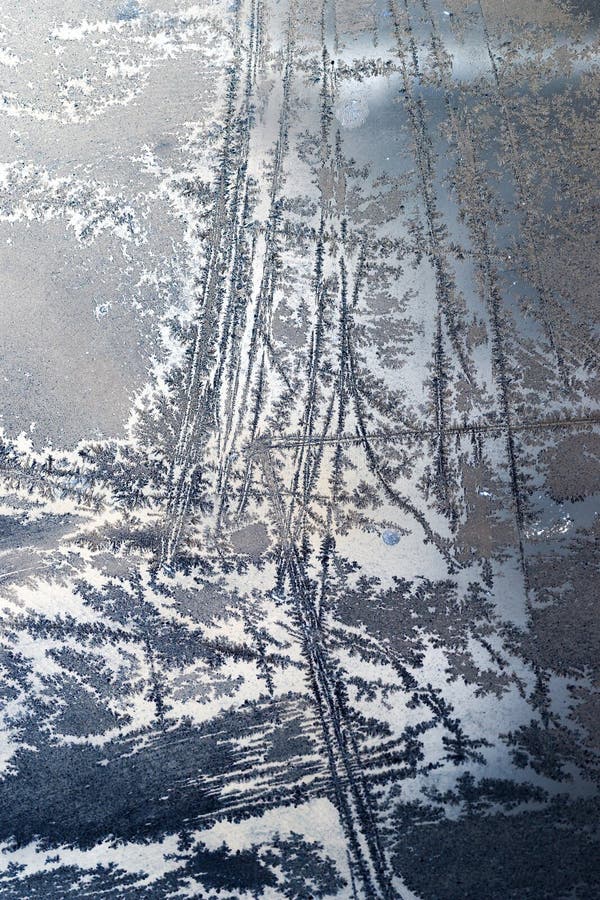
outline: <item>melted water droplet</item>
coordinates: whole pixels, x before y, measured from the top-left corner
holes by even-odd
[[[118,21],[130,21],[139,17],[141,13],[138,0],[127,0],[117,11],[116,17]]]
[[[354,95],[340,102],[335,109],[335,115],[337,119],[344,128],[353,129],[362,125],[368,117],[369,109],[366,99],[362,96],[358,95]]]
[[[111,303],[100,303],[102,304],[97,304],[94,310],[95,319],[99,320],[107,315],[110,309]]]
[[[398,532],[394,530],[390,529],[386,529],[382,534],[382,539],[386,545],[391,546],[398,544],[400,539]]]

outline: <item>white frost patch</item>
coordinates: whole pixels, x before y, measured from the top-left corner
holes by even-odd
[[[327,854],[334,858],[343,870],[347,854],[347,843],[340,824],[338,812],[331,802],[324,798],[318,798],[294,807],[280,808],[266,811],[260,816],[237,823],[228,821],[219,822],[207,830],[195,834],[210,849],[217,849],[225,842],[233,852],[250,848],[253,844],[270,842],[276,832],[283,836],[292,832],[299,834],[308,842],[318,842],[322,844]],[[342,871],[342,875],[348,879],[349,872]]]
[[[0,871],[4,870],[10,865],[25,866],[17,877],[22,879],[40,872],[51,872],[68,865],[89,870],[101,865],[106,866],[112,863],[129,874],[139,874],[141,878],[139,885],[147,885],[157,880],[167,873],[181,867],[182,861],[166,858],[177,851],[177,836],[170,836],[161,841],[152,843],[130,843],[115,845],[107,841],[98,844],[88,850],[60,847],[50,853],[35,842],[15,850],[4,844],[5,850],[11,852],[0,852]]]
[[[10,51],[0,47],[0,64],[6,66],[10,68],[14,68],[19,65],[21,61],[19,57],[15,54]]]

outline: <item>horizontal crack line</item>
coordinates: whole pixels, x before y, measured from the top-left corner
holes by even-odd
[[[366,440],[386,440],[408,436],[423,437],[438,437],[437,429],[426,426],[408,426],[384,432],[375,432],[364,434],[332,436],[328,437],[318,436],[305,440],[299,436],[270,440],[264,437],[253,442],[248,448],[248,455],[260,454],[269,450],[284,449],[292,449],[307,445],[361,444]],[[600,425],[600,417],[591,416],[578,418],[530,421],[513,424],[503,423],[470,423],[462,425],[448,426],[444,429],[444,435],[467,435],[475,433],[502,432],[509,428],[513,431],[523,431],[535,429],[556,429]]]

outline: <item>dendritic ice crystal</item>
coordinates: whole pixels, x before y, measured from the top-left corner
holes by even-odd
[[[3,0],[0,17],[0,897],[12,900],[201,898],[205,900],[597,900],[600,896],[600,627],[600,364],[599,295],[600,2],[589,0]]]

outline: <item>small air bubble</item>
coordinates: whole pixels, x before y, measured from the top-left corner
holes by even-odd
[[[391,546],[398,544],[400,539],[398,532],[390,529],[386,529],[382,534],[382,540],[386,545]]]

